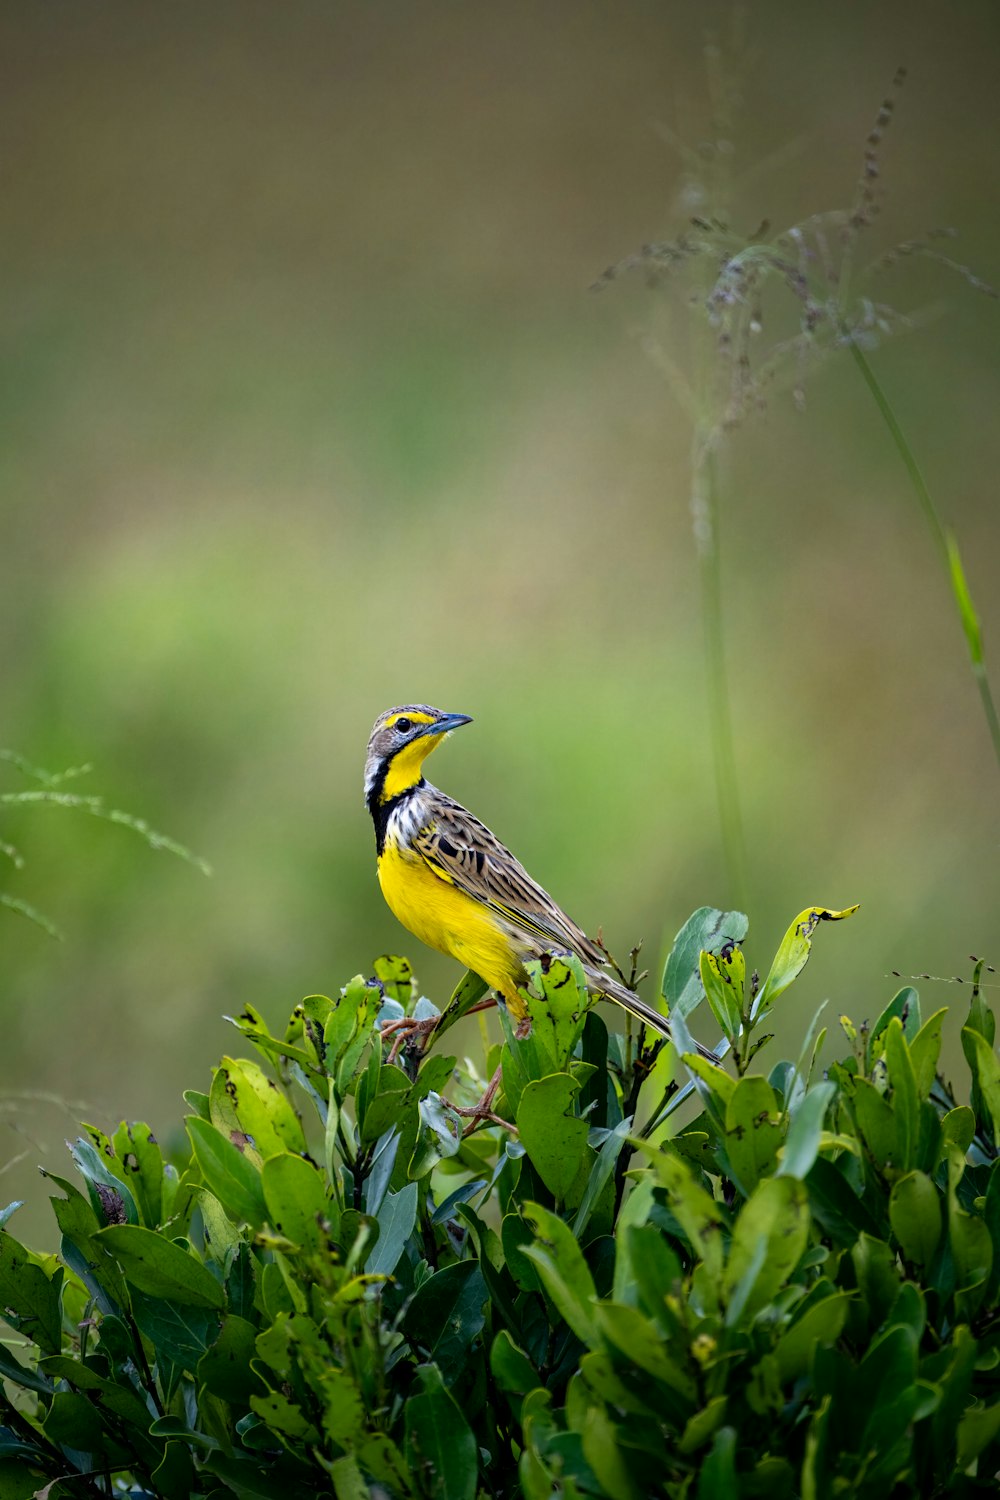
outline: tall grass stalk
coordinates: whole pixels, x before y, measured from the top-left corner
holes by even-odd
[[[862,349],[852,339],[850,347],[853,357],[899,454],[947,575],[961,625],[966,638],[972,672],[976,683],[996,759],[1000,765],[1000,721],[986,670],[982,633],[954,534],[944,526],[919,463],[884,391]]]
[[[600,291],[622,273],[639,271],[651,288],[689,282],[685,305],[692,315],[687,369],[677,341],[646,331],[642,343],[692,424],[691,511],[699,569],[708,705],[722,843],[732,899],[745,905],[747,856],[737,774],[725,645],[720,528],[723,500],[719,470],[732,430],[761,410],[774,392],[789,388],[797,405],[803,406],[805,378],[833,353],[849,348],[897,448],[950,580],[994,750],[1000,764],[1000,724],[986,671],[981,631],[955,539],[942,522],[919,465],[864,352],[891,335],[913,329],[916,319],[873,297],[871,281],[906,257],[926,257],[961,277],[974,290],[996,297],[996,292],[969,269],[941,251],[940,240],[953,236],[953,230],[933,230],[897,245],[864,265],[857,263],[861,238],[872,227],[880,208],[881,144],[906,72],[900,69],[867,137],[854,198],[849,207],[816,213],[774,235],[765,219],[750,235],[732,228],[730,211],[738,78],[744,57],[738,33],[729,54],[714,44],[705,48],[712,121],[708,141],[693,150],[665,127],[660,132],[682,161],[684,202],[699,209],[675,239],[651,243],[606,270],[594,285]],[[791,335],[768,339],[763,332],[776,290],[792,296],[799,309],[798,330]]]

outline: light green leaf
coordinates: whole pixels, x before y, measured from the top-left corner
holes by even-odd
[[[941,1045],[941,1035],[943,1022],[948,1013],[947,1008],[942,1008],[928,1019],[909,1043],[910,1056],[916,1080],[917,1088],[921,1099],[927,1098],[934,1084]]]
[[[367,1261],[366,1270],[371,1274],[391,1275],[395,1270],[406,1244],[415,1228],[418,1204],[418,1186],[416,1182],[410,1182],[397,1193],[387,1193],[376,1216],[379,1226],[379,1238]]]
[[[919,1131],[919,1098],[916,1079],[900,1019],[895,1017],[889,1022],[885,1035],[885,1055],[892,1092],[892,1108],[896,1126],[897,1148],[894,1165],[900,1171],[909,1171],[913,1166]]]
[[[211,1124],[197,1117],[190,1117],[186,1123],[195,1158],[207,1185],[234,1221],[250,1223],[255,1229],[261,1227],[268,1217],[259,1171],[252,1161]]]
[[[298,1155],[283,1152],[267,1159],[262,1167],[260,1179],[270,1223],[277,1232],[295,1244],[307,1250],[317,1250],[327,1243],[331,1205],[322,1174],[311,1162]]]
[[[815,1350],[818,1346],[835,1343],[844,1326],[850,1306],[850,1293],[838,1292],[825,1297],[809,1306],[805,1311],[780,1338],[773,1351],[782,1384],[787,1384],[808,1373]]]
[[[989,1042],[977,1031],[967,1027],[962,1029],[961,1038],[964,1052],[975,1077],[983,1100],[993,1125],[995,1139],[1000,1140],[1000,1060]]]
[[[801,1180],[807,1176],[817,1157],[823,1135],[823,1122],[828,1108],[837,1091],[834,1083],[825,1081],[813,1086],[798,1104],[790,1124],[777,1175],[791,1177]]]
[[[516,1120],[520,1139],[532,1163],[542,1180],[558,1202],[562,1203],[576,1180],[587,1149],[588,1127],[586,1121],[568,1114],[579,1091],[580,1084],[568,1074],[556,1073],[527,1084],[522,1093]]]
[[[745,961],[740,948],[725,949],[718,955],[705,951],[700,954],[699,963],[700,978],[715,1021],[725,1036],[734,1042],[740,1031],[743,1000],[743,984],[745,977]]]
[[[528,1203],[523,1206],[524,1217],[534,1229],[535,1242],[521,1246],[522,1254],[535,1264],[545,1288],[562,1317],[582,1341],[593,1347],[599,1342],[593,1311],[596,1289],[581,1249],[570,1228],[557,1216],[538,1204]]]
[[[733,1177],[745,1198],[751,1194],[762,1176],[768,1173],[781,1144],[782,1126],[774,1091],[763,1077],[749,1075],[737,1082],[725,1108],[725,1148]]]
[[[841,920],[854,914],[860,908],[856,905],[842,910],[834,910],[814,905],[802,912],[789,927],[780,945],[768,975],[753,1007],[753,1018],[763,1015],[799,974],[807,961],[810,953],[812,936],[821,921]]]
[[[810,1222],[807,1192],[804,1185],[791,1177],[776,1177],[761,1182],[736,1219],[723,1282],[727,1296],[732,1297],[745,1274],[749,1271],[762,1243],[765,1247],[765,1257],[752,1277],[752,1285],[747,1293],[740,1322],[745,1327],[777,1292],[796,1266],[806,1246]]]

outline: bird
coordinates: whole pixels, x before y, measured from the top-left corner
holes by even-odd
[[[468,714],[443,712],[423,703],[391,708],[377,717],[368,743],[364,776],[364,797],[374,823],[378,878],[385,901],[403,926],[425,944],[460,961],[493,990],[520,1024],[525,1024],[527,1006],[520,991],[528,985],[527,961],[549,955],[575,955],[580,961],[591,993],[618,1005],[663,1037],[671,1038],[669,1021],[607,971],[607,956],[563,910],[488,827],[461,804],[426,780],[422,771],[427,757],[455,730],[472,722]]]

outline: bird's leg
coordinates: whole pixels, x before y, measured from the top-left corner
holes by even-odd
[[[393,1037],[393,1041],[387,1060],[388,1064],[394,1063],[400,1050],[411,1043],[415,1038],[428,1038],[442,1017],[439,1015],[418,1021],[410,1017],[403,1017],[385,1022],[380,1027],[381,1038]],[[494,997],[471,1006],[465,1014],[469,1015],[489,1009],[498,1004]]]
[[[501,1126],[516,1133],[516,1127],[492,1111],[492,1105],[502,1080],[502,1064],[495,1071],[480,1100],[472,1107],[453,1107],[456,1113],[464,1117],[469,1118],[470,1122],[463,1132],[463,1136],[469,1136],[483,1120]],[[530,1018],[524,1017],[518,1025],[515,1036],[518,1040],[524,1039],[530,1032]]]

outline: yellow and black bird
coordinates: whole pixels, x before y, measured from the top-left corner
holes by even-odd
[[[526,1009],[518,988],[527,984],[525,961],[548,953],[577,955],[593,993],[615,1002],[664,1036],[671,1035],[667,1020],[606,971],[606,955],[573,922],[492,832],[464,807],[424,779],[423,762],[450,732],[471,721],[468,715],[442,712],[427,705],[406,705],[386,711],[375,722],[368,745],[365,772],[365,798],[375,826],[379,882],[386,901],[400,922],[424,943],[458,960],[498,993],[514,1017],[522,1021]]]

